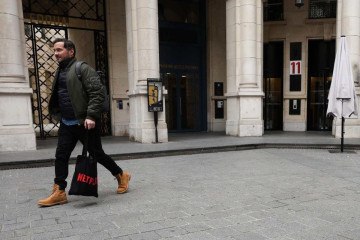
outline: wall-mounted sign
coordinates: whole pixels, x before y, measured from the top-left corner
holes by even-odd
[[[27,22],[38,24],[52,25],[61,26],[68,26],[69,24],[69,18],[64,16],[47,15],[32,13],[24,13],[24,21]]]
[[[290,61],[290,75],[301,75],[301,60],[296,60],[298,61]]]
[[[302,67],[302,61],[301,63],[302,57],[302,43],[300,42],[291,42],[290,45],[290,65],[289,69],[290,81],[290,91],[301,91],[302,81],[301,83],[302,75],[301,77]]]
[[[163,110],[162,88],[162,81],[158,79],[154,78],[148,78],[147,81],[148,102],[148,111],[151,112],[162,112]]]
[[[295,61],[290,61],[290,75],[301,75],[301,60],[297,60]]]

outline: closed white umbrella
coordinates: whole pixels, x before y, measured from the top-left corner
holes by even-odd
[[[341,152],[343,152],[344,124],[345,117],[350,117],[352,115],[358,116],[357,107],[357,98],[355,92],[352,70],[347,47],[346,37],[342,36],[340,40],[340,44],[337,50],[335,60],[332,80],[328,97],[328,102],[327,115],[331,115],[342,118],[341,133]]]

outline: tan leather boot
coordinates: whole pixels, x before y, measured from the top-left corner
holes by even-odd
[[[117,178],[118,184],[117,193],[119,194],[126,193],[129,187],[129,182],[131,178],[130,172],[124,171],[122,175],[120,174],[116,175],[116,180]]]
[[[59,185],[55,184],[53,186],[52,193],[53,193],[57,190],[58,186]]]
[[[42,199],[38,201],[38,205],[44,207],[48,207],[60,204],[64,204],[68,202],[65,190],[61,190],[59,189],[59,185],[55,184],[54,184],[52,193],[48,198]]]

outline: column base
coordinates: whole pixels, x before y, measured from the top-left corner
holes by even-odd
[[[156,134],[154,124],[150,124],[146,123],[148,124],[141,124],[141,126],[130,126],[129,129],[129,137],[130,141],[133,141],[143,143],[156,143]],[[166,123],[158,123],[157,130],[158,141],[159,143],[163,143],[168,142],[168,132]]]
[[[241,96],[232,97],[228,98],[227,102],[228,102],[227,114],[229,118],[226,122],[226,133],[227,135],[243,137],[250,136],[262,136],[264,133],[264,125],[262,117],[262,95],[261,94],[257,95]]]
[[[33,127],[28,129],[18,129],[4,130],[0,130],[0,151],[23,151],[36,150],[36,139]]]
[[[261,136],[264,134],[263,125],[263,121],[261,120],[259,121],[243,121],[238,124],[233,122],[234,121],[227,121],[226,128],[226,135],[244,137],[257,136]]]
[[[240,123],[239,128],[239,132],[238,136],[242,137],[251,136],[261,136],[264,134],[263,125],[263,121],[261,120],[257,121],[244,121]]]
[[[31,88],[23,86],[27,84],[9,84],[0,84],[0,110],[1,114],[0,125],[0,151],[21,151],[36,150],[36,137],[33,124],[30,94],[33,92]]]
[[[129,137],[130,141],[134,141],[142,143],[156,143],[156,135],[154,119],[154,112],[148,112],[148,105],[147,92],[145,86],[139,86],[137,93],[129,95],[130,101],[130,114],[129,133]],[[158,140],[157,142],[161,143],[168,142],[168,134],[167,125],[165,121],[165,112],[159,112],[158,117],[157,132]]]
[[[226,123],[226,135],[234,136],[238,136],[239,128],[239,126],[238,121],[233,121],[227,120]]]

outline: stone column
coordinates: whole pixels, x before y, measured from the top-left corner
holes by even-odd
[[[148,104],[147,95],[147,78],[159,78],[160,74],[159,61],[158,15],[158,0],[126,0],[126,17],[127,39],[128,63],[129,90],[130,112],[129,134],[130,140],[146,143],[155,142],[155,135],[154,114],[147,109]],[[167,126],[165,120],[165,111],[159,114],[158,126],[157,129],[159,142],[168,142],[168,137]]]
[[[0,59],[0,145],[0,151],[11,151],[36,150],[36,141],[33,123],[31,101],[30,97],[32,90],[29,86],[29,81],[25,64],[25,48],[24,25],[21,0],[7,1],[9,0],[0,0],[0,20],[1,24],[0,33],[0,44],[1,48]]]
[[[263,31],[262,14],[262,0],[248,0],[244,1],[238,0],[227,0],[226,5],[226,16],[227,72],[227,92],[225,95],[227,98],[227,111],[226,134],[236,136],[259,136],[263,135],[263,128],[262,99],[264,95],[262,89],[262,54],[263,44],[262,35]]]
[[[354,80],[356,88],[356,93],[359,104],[360,102],[360,36],[360,0],[338,0],[337,5],[337,46],[339,46],[340,38],[342,35],[346,36],[348,46],[350,61],[352,65],[353,73]],[[360,138],[360,119],[355,118],[353,119],[346,119],[345,124],[345,137],[352,138]],[[333,125],[333,136],[340,138],[341,136],[341,119],[339,118],[334,120]],[[360,107],[358,111],[360,114]]]

